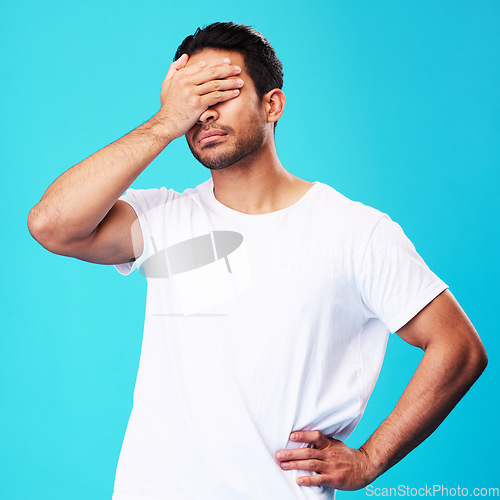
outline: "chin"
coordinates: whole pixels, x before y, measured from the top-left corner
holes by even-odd
[[[226,139],[222,141],[217,141],[206,144],[199,150],[188,141],[188,145],[194,157],[207,168],[214,170],[221,170],[234,165],[243,159],[248,158],[255,154],[264,146],[265,140],[265,130],[258,129],[258,133],[250,134],[243,139],[238,140],[229,143]]]
[[[196,158],[202,165],[211,170],[221,170],[230,167],[239,161],[238,159],[236,160],[222,156],[215,156],[217,157],[212,157]]]
[[[238,151],[233,149],[229,151],[223,147],[217,148],[217,146],[222,146],[221,142],[208,143],[203,147],[202,151],[198,151],[190,146],[191,151],[193,155],[202,165],[211,170],[221,170],[233,165],[246,155],[244,152]]]

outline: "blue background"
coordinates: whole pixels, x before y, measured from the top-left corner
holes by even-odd
[[[392,1],[242,2],[92,1],[78,3],[25,1],[4,3],[0,20],[2,76],[0,80],[2,195],[4,266],[1,283],[2,321],[0,355],[0,484],[3,499],[111,499],[115,469],[130,410],[139,357],[145,300],[145,280],[138,274],[124,279],[113,269],[52,255],[31,239],[26,226],[27,213],[53,179],[72,165],[149,119],[158,110],[160,86],[178,43],[196,28],[219,19],[251,24],[268,36],[284,64],[287,107],[277,131],[278,153],[286,169],[303,178],[326,182],[351,198],[379,208],[399,222],[431,268],[447,282],[480,333],[491,359],[486,372],[442,425],[425,443],[373,484],[378,487],[441,485],[448,487],[498,487],[498,306],[498,188],[500,159],[499,40],[500,3],[492,0],[396,2]],[[362,421],[347,443],[359,447],[395,404],[420,359],[420,352],[392,335],[381,377]],[[192,159],[183,139],[176,141],[136,180],[135,187],[167,186],[182,190],[208,178],[208,171]],[[338,494],[343,499],[366,499],[366,491]]]

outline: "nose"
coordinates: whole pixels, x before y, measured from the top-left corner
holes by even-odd
[[[205,124],[211,121],[216,121],[219,117],[218,113],[213,107],[209,107],[206,111],[205,110],[199,118],[198,121],[199,124]]]

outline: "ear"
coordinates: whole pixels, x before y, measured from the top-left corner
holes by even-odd
[[[263,103],[267,118],[267,122],[272,123],[277,122],[282,115],[284,111],[285,103],[285,95],[281,89],[273,89],[263,96]]]

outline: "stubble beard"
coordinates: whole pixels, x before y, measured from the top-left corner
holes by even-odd
[[[235,146],[230,150],[225,150],[224,145],[220,141],[216,141],[208,143],[202,147],[202,151],[206,152],[213,150],[212,154],[203,155],[194,149],[188,140],[188,145],[194,157],[205,167],[212,170],[220,170],[231,166],[243,159],[256,153],[264,144],[266,135],[264,126],[255,123],[251,130],[243,137],[237,140]],[[220,127],[229,134],[234,135],[234,131],[229,126]],[[221,151],[217,152],[218,146],[221,146]]]

